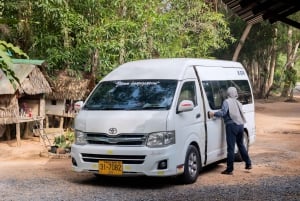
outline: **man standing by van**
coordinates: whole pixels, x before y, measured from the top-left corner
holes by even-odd
[[[223,117],[226,128],[227,153],[227,168],[221,172],[223,174],[232,175],[234,169],[233,165],[234,161],[234,153],[235,143],[237,143],[238,148],[242,158],[246,164],[245,169],[252,169],[251,161],[243,142],[244,124],[246,121],[242,111],[242,104],[237,100],[238,96],[237,89],[234,87],[229,87],[227,91],[227,98],[223,102],[221,110],[214,112],[208,112],[209,118],[216,117]]]

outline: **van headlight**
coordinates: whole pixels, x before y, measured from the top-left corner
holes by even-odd
[[[160,147],[167,146],[173,144],[175,144],[175,131],[164,131],[160,132],[150,133],[148,137],[146,145],[149,147]]]
[[[84,132],[77,130],[75,130],[75,144],[79,145],[83,145],[87,144],[86,134]]]

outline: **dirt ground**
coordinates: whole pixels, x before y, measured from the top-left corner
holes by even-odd
[[[220,173],[225,167],[225,163],[221,163],[205,169],[201,174],[195,185],[214,185],[239,184],[247,182],[254,182],[262,177],[283,176],[295,176],[300,175],[300,93],[295,96],[296,102],[286,102],[282,99],[277,97],[272,97],[268,100],[256,100],[255,104],[256,110],[256,142],[250,148],[249,153],[253,163],[253,169],[249,171],[245,171],[243,163],[235,163],[235,168],[234,175],[228,179],[228,175],[221,175]],[[41,177],[49,173],[46,171],[51,169],[56,172],[63,172],[64,177],[74,177],[75,173],[71,171],[71,162],[69,158],[65,159],[55,159],[43,156],[41,158],[40,153],[44,149],[37,136],[29,139],[22,139],[21,147],[16,147],[16,141],[0,141],[0,178],[16,178],[20,179],[36,176]]]

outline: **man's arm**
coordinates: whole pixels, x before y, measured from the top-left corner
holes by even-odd
[[[227,101],[223,101],[222,107],[219,111],[215,112],[208,112],[210,118],[215,117],[213,116],[218,117],[224,117],[227,113],[229,109],[229,107]]]

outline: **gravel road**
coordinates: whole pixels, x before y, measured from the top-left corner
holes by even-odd
[[[0,183],[0,200],[16,200],[20,201],[37,200],[43,200],[47,201],[58,200],[64,201],[71,200],[77,200],[86,201],[99,200],[116,201],[120,200],[125,201],[164,201],[168,200],[177,201],[184,200],[188,201],[201,200],[251,200],[255,201],[262,200],[280,200],[284,201],[291,200],[300,200],[300,176],[270,176],[248,181],[235,182],[231,184],[216,182],[216,184],[212,183],[207,184],[201,181],[205,175],[218,170],[218,165],[211,166],[202,173],[195,184],[189,185],[184,185],[178,184],[174,178],[155,178],[139,177],[117,178],[107,177],[97,178],[88,174],[84,174],[70,173],[68,166],[70,161],[65,159],[60,159],[50,161],[36,169],[30,169],[18,167],[14,171],[23,172],[22,176],[18,176],[13,179],[10,174],[1,178]],[[227,176],[220,175],[220,180],[226,180],[230,181],[233,176]],[[61,167],[63,163],[66,167]],[[247,174],[242,171],[241,173]]]
[[[268,102],[262,101],[256,103],[257,140],[250,150],[250,154],[253,164],[253,170],[244,170],[244,163],[235,163],[235,170],[233,175],[223,175],[219,173],[226,167],[224,161],[205,168],[195,183],[190,185],[182,185],[174,178],[124,177],[102,177],[98,178],[90,174],[81,174],[71,171],[71,163],[70,158],[58,159],[39,157],[40,143],[35,139],[22,140],[22,147],[15,147],[15,141],[7,142],[0,141],[0,201],[37,201],[41,200],[50,201],[54,200],[63,201],[103,201],[177,201],[220,200],[233,201],[237,200],[256,201],[300,201],[300,102],[293,103],[279,102]]]

